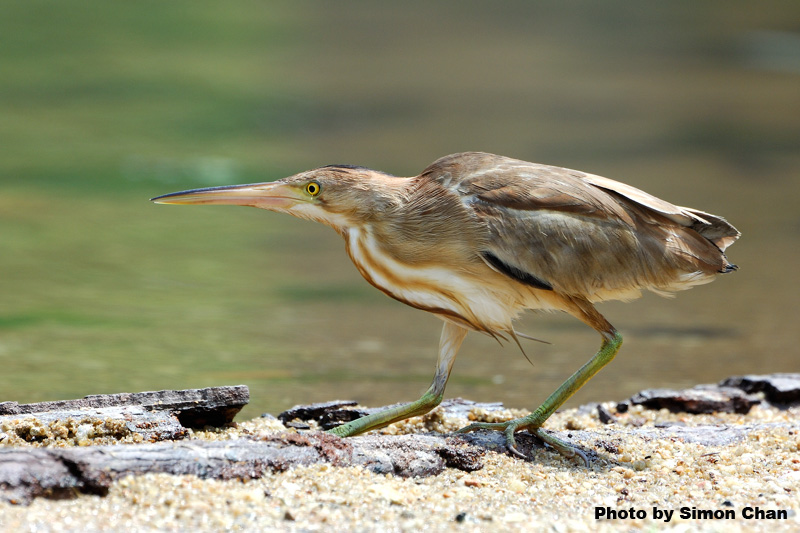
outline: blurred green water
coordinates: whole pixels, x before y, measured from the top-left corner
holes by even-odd
[[[0,3],[0,399],[26,402],[103,393],[246,383],[252,390],[251,414],[346,396],[372,405],[416,398],[432,375],[440,321],[386,298],[359,278],[335,233],[313,224],[251,209],[155,206],[146,201],[154,195],[192,187],[270,180],[327,163],[358,163],[402,175],[413,175],[442,154],[477,149],[590,171],[633,184],[668,200],[726,216],[745,233],[729,254],[742,271],[668,301],[651,296],[632,304],[604,304],[600,310],[627,336],[623,353],[574,400],[620,399],[642,388],[714,381],[735,373],[797,370],[799,358],[795,320],[799,293],[791,277],[800,255],[800,218],[797,199],[800,164],[800,45],[796,26],[800,10],[794,2],[742,3],[589,3],[377,3],[287,2],[221,4],[204,2]],[[596,334],[567,316],[530,315],[520,329],[555,344],[526,346],[534,362],[532,369],[516,349],[472,334],[462,350],[447,395],[533,407],[595,351]]]

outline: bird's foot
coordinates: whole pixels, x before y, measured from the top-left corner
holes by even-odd
[[[516,443],[514,434],[518,431],[526,429],[542,441],[554,448],[560,453],[567,458],[580,457],[587,468],[589,465],[589,459],[585,452],[576,446],[545,431],[538,425],[527,417],[524,417],[506,422],[498,423],[473,423],[463,428],[459,429],[456,433],[466,433],[482,429],[489,430],[500,431],[504,433],[506,441],[506,445],[509,452],[521,458],[526,459],[528,458],[516,448]]]

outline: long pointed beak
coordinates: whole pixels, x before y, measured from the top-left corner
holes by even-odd
[[[172,193],[152,198],[151,201],[161,204],[175,204],[198,205],[207,204],[252,206],[270,210],[287,209],[307,199],[296,188],[279,182],[263,183],[216,187],[196,189]]]

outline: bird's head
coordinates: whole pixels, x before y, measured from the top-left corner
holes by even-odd
[[[397,186],[401,179],[371,169],[347,165],[330,165],[298,174],[272,182],[195,189],[162,195],[151,200],[157,203],[168,204],[214,204],[251,206],[292,215],[301,218],[321,222],[341,232],[346,229],[366,222],[378,214],[386,211],[397,199]]]

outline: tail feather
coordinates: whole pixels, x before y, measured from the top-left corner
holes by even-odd
[[[690,227],[712,243],[723,252],[738,239],[741,234],[738,230],[723,218],[712,214],[689,208],[682,208],[691,214],[696,218]],[[733,271],[737,268],[734,266]]]

